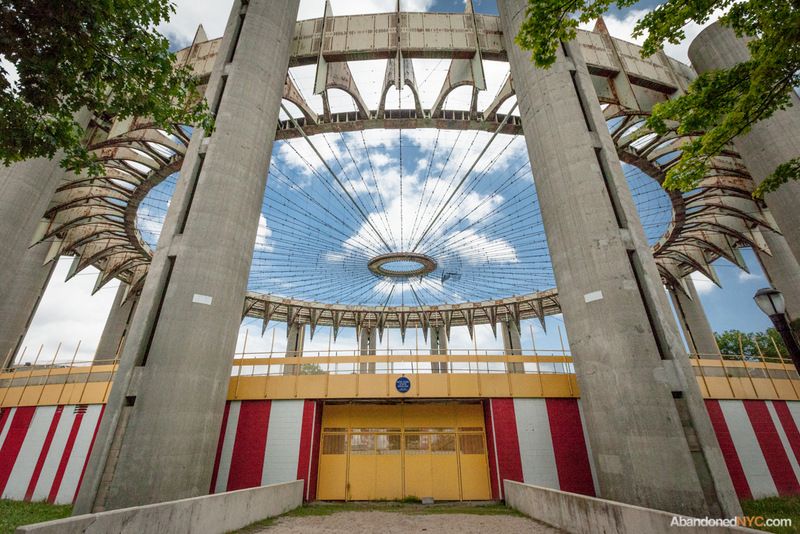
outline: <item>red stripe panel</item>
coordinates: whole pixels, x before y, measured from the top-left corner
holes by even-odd
[[[500,484],[504,480],[523,482],[523,476],[513,399],[492,399],[491,404],[494,426],[494,440],[496,444]],[[499,492],[502,497],[502,487]]]
[[[771,475],[778,491],[779,495],[795,494],[800,492],[800,487],[780,438],[765,401],[743,400],[743,404],[747,413]]]
[[[25,502],[31,500],[51,445],[52,441],[64,408],[63,406],[57,406],[52,419],[33,472],[24,498]]]
[[[312,433],[314,430],[314,409],[315,405],[314,401],[305,400],[304,403],[299,450],[297,473],[297,480],[304,480],[304,490],[303,492],[304,498],[308,495],[309,483],[309,466],[312,454]]]
[[[26,435],[35,412],[35,407],[18,407],[15,412],[14,416],[10,423],[10,427],[5,440],[0,449],[0,496],[5,491],[5,487],[7,483]]]
[[[93,433],[91,441],[85,457],[79,480],[72,499],[73,503],[77,498],[82,482],[98,432],[102,420],[106,405],[102,405]],[[61,481],[59,477],[57,485],[54,481],[53,489],[48,499],[49,502],[54,502],[58,492]],[[71,445],[68,443],[69,447],[65,450],[65,455],[69,456],[67,450],[71,453],[72,448],[74,444],[74,439]],[[63,467],[66,468],[66,462]],[[61,474],[63,477],[63,470]],[[52,496],[52,501],[50,500]]]
[[[718,400],[705,400],[706,407],[722,453],[730,476],[738,498],[741,499],[752,499],[752,494],[731,436],[728,426],[721,409]]]
[[[55,502],[68,463],[84,416],[84,413],[80,412],[76,414],[61,457],[47,501],[51,503]]]
[[[594,486],[580,414],[578,403],[576,399],[545,399],[546,404],[560,488],[563,491],[578,493],[591,496],[595,495]]]
[[[230,408],[230,401],[227,401],[225,405],[218,441],[218,446],[216,451],[211,483],[210,485],[209,494],[214,494],[215,490],[223,445],[226,432]]]
[[[313,401],[316,407],[311,457],[311,467],[308,496],[308,500],[312,501],[316,499],[316,495],[318,472],[318,466],[320,454],[323,402]]]
[[[777,414],[782,427],[787,437],[796,460],[800,463],[800,433],[786,402],[787,401],[772,401],[773,406]]]
[[[263,468],[271,401],[264,400],[262,401],[247,401],[241,403],[237,429],[232,454],[229,477],[227,485],[227,491],[260,486]]]

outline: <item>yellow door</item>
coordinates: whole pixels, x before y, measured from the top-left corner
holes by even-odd
[[[394,404],[390,405],[368,404],[331,404],[324,406],[318,480],[318,498],[322,500],[356,500],[401,499],[408,496],[431,497],[437,500],[486,500],[491,498],[482,405],[478,404],[450,404]]]

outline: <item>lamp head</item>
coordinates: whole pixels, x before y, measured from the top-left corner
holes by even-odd
[[[754,301],[762,312],[769,316],[778,315],[783,315],[785,312],[785,302],[782,293],[776,289],[772,288],[762,288],[757,291],[754,296]]]

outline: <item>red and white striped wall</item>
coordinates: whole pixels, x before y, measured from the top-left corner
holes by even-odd
[[[104,405],[66,405],[60,406],[22,407],[4,408],[0,414],[0,493],[3,499],[34,501],[46,501],[59,504],[71,504],[75,498],[104,408]]]
[[[510,399],[489,399],[484,405],[485,419],[493,498],[502,498],[502,480],[506,479],[594,496],[596,493],[584,427],[577,399]]]
[[[736,491],[740,499],[756,499],[769,496],[800,493],[800,402],[749,400],[706,400],[706,405]]]
[[[315,496],[322,410],[319,402],[306,400],[231,401],[226,404],[215,462],[211,492],[216,493],[301,479],[305,481],[304,492],[305,500],[313,500]]]

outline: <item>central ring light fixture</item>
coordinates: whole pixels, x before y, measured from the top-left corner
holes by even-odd
[[[435,260],[427,255],[410,252],[387,253],[374,257],[368,263],[368,267],[371,272],[379,276],[399,278],[407,278],[423,276],[432,272],[437,268],[437,264]]]

